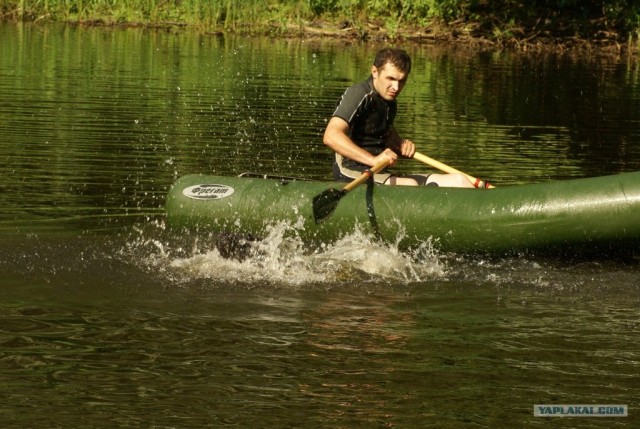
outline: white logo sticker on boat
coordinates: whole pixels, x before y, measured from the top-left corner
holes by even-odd
[[[212,200],[221,199],[229,196],[234,193],[234,188],[226,185],[218,184],[200,184],[187,187],[182,191],[183,195],[189,198],[201,200]]]

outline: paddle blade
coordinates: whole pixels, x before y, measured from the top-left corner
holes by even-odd
[[[313,198],[313,214],[316,223],[320,223],[330,216],[336,208],[342,197],[347,194],[347,191],[333,188],[329,188]]]

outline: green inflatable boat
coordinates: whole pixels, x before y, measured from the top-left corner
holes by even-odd
[[[314,199],[333,188],[339,193],[344,184],[256,177],[224,177],[205,175],[189,175],[178,179],[169,191],[166,206],[167,223],[169,227],[204,233],[237,234],[244,237],[263,238],[271,225],[285,222],[292,232],[307,242],[330,243],[359,228],[389,242],[398,242],[401,248],[411,248],[430,240],[439,250],[466,253],[498,253],[558,249],[570,249],[579,252],[595,249],[640,249],[640,171],[602,177],[485,189],[380,186],[367,182],[339,196],[334,207],[320,223],[314,211]]]

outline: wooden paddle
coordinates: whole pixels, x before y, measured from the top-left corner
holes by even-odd
[[[469,175],[429,157],[418,152],[414,153],[414,159],[424,163],[440,170],[447,173],[460,174],[464,175],[476,188],[494,188],[496,187],[487,182]]]
[[[358,177],[346,185],[341,189],[330,188],[313,198],[313,214],[316,223],[320,223],[330,216],[334,212],[340,201],[347,193],[366,181],[376,173],[388,166],[390,163],[390,159],[386,159],[365,171]]]

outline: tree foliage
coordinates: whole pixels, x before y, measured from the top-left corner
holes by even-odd
[[[0,19],[37,20],[43,19],[60,20],[90,20],[111,23],[151,23],[174,22],[197,25],[210,30],[222,29],[279,28],[298,26],[302,23],[324,20],[342,21],[363,27],[366,22],[377,20],[387,27],[426,27],[435,22],[447,24],[472,22],[482,29],[484,35],[508,30],[526,35],[545,33],[554,36],[592,38],[604,32],[615,32],[618,38],[636,38],[640,32],[640,0],[506,0],[502,1],[480,0],[231,0],[131,0],[124,2],[108,0],[0,0]]]

